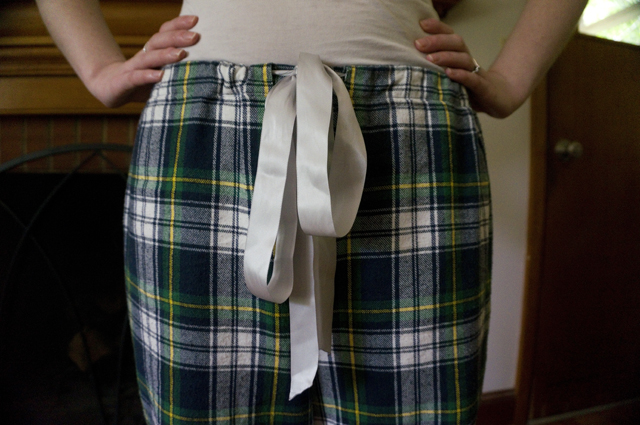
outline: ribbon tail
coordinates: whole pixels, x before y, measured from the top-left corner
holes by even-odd
[[[335,272],[336,264],[336,239],[329,237],[317,237],[305,235],[299,227],[296,239],[294,270],[294,288],[289,300],[291,347],[296,347],[296,350],[291,350],[291,380],[290,399],[308,389],[312,384],[318,370],[319,348],[330,354],[331,344]]]
[[[312,386],[318,367],[319,352],[316,316],[316,304],[314,286],[314,271],[313,267],[314,249],[313,237],[305,234],[298,228],[296,240],[294,259],[294,281],[293,290],[289,299],[291,353],[290,351],[291,367],[291,382],[289,400]]]
[[[316,303],[316,314],[318,341],[319,348],[329,354],[331,349],[332,326],[335,285],[336,257],[337,259],[336,239],[331,237],[314,237],[314,256],[313,260],[314,284]]]

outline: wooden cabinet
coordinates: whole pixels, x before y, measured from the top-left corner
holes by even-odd
[[[113,110],[103,106],[88,93],[49,36],[33,1],[21,0],[4,0],[0,6],[0,115],[15,114],[138,114],[143,105],[131,105]],[[108,24],[126,56],[131,56],[141,49],[150,36],[155,33],[162,23],[178,15],[180,8],[181,0],[102,0],[101,5]]]

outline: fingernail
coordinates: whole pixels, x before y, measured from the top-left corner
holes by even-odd
[[[179,49],[181,50],[175,50],[171,52],[171,56],[178,60],[180,60],[186,57],[187,56],[187,52],[185,50]]]
[[[198,35],[197,33],[193,32],[187,32],[182,35],[183,40],[189,42],[194,41],[194,40]]]
[[[424,28],[429,26],[429,22],[430,23],[432,18],[428,18],[420,21],[420,25],[424,30]]]
[[[414,41],[415,46],[419,49],[421,49],[425,47],[425,43],[423,39],[418,39]]]
[[[436,63],[436,61],[432,55],[430,54],[426,56],[426,59],[431,62],[434,63]]]

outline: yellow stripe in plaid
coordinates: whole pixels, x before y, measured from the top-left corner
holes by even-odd
[[[353,388],[353,397],[355,409],[353,411],[355,415],[355,421],[356,425],[360,425],[360,418],[358,394],[358,384],[356,372],[356,364],[354,346],[355,348],[353,325],[353,301],[352,296],[354,288],[351,276],[351,237],[348,233],[346,237],[347,247],[347,258],[348,282],[348,308],[347,312],[349,319],[348,326],[349,324],[349,342],[351,366],[351,376]]]
[[[208,185],[214,185],[238,188],[249,190],[253,190],[253,186],[235,182],[211,180],[207,179],[190,178],[171,176],[173,177],[149,176],[129,173],[129,178],[136,180],[148,181],[189,183]]]
[[[455,182],[451,182],[444,182],[422,183],[400,184],[372,187],[365,188],[365,192],[370,192],[396,190],[407,190],[423,188],[427,188],[448,187],[452,188],[459,187],[469,188],[474,187],[488,187],[490,183],[486,181],[465,183]]]
[[[349,91],[349,95],[352,101],[353,101],[353,96],[355,88],[356,68],[357,67],[351,67],[351,70],[350,75],[351,75]]]
[[[174,249],[174,244],[175,198],[176,186],[177,182],[176,178],[180,154],[180,149],[184,125],[184,121],[187,98],[187,84],[190,66],[188,62],[185,71],[183,86],[183,100],[180,118],[179,130],[178,132],[173,173],[171,195],[170,239],[169,268],[169,293],[173,295],[174,263],[174,259],[173,255]],[[170,362],[169,368],[170,392],[170,409],[171,413],[174,405],[174,378],[173,374],[174,354],[175,349],[173,340],[174,318],[174,312],[173,308],[174,304],[170,301],[169,330]],[[171,420],[170,424],[174,423]]]
[[[354,409],[350,409],[340,406],[328,404],[322,405],[318,403],[314,403],[316,406],[351,413],[374,418],[403,418],[415,416],[428,415],[457,414],[458,412],[468,410],[476,407],[476,403],[461,409],[445,410],[447,409],[425,409],[416,411],[387,414],[382,414],[366,412],[358,412]]]
[[[269,91],[268,76],[268,71],[267,73],[268,68],[267,64],[264,64],[262,70],[263,79],[264,89],[264,93],[265,99],[268,95]]]
[[[404,313],[438,309],[449,307],[475,301],[487,295],[485,288],[481,292],[476,295],[463,299],[457,299],[453,301],[433,304],[408,307],[401,307],[386,309],[353,309],[343,310],[339,309],[333,310],[337,313],[360,314],[387,314]]]

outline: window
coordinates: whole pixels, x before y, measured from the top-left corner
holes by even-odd
[[[640,0],[590,0],[581,19],[579,30],[582,33],[617,41],[638,45],[640,45]]]

